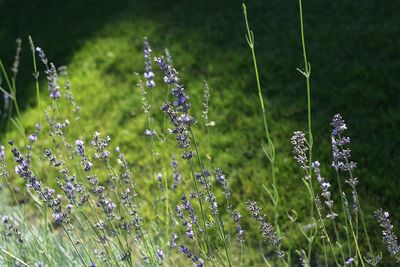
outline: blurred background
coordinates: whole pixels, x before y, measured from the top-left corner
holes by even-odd
[[[167,47],[191,98],[194,115],[200,118],[202,108],[203,82],[207,81],[211,89],[210,119],[216,123],[211,132],[211,155],[214,163],[226,171],[231,181],[235,205],[241,206],[250,197],[261,201],[267,213],[271,205],[261,185],[270,183],[268,162],[262,151],[263,129],[251,56],[244,34],[245,30],[241,1],[118,1],[50,1],[0,0],[0,57],[6,66],[11,68],[14,58],[17,37],[22,39],[21,61],[17,81],[17,93],[25,124],[32,130],[38,116],[30,50],[27,36],[31,35],[36,45],[43,48],[48,58],[58,66],[68,66],[73,92],[82,108],[82,119],[90,136],[95,130],[111,135],[114,143],[124,147],[139,176],[151,159],[150,153],[143,153],[146,146],[143,135],[146,125],[141,111],[140,94],[134,72],[143,73],[143,37],[147,36],[152,47],[154,56],[161,55]],[[314,158],[320,160],[327,179],[335,183],[331,168],[330,121],[335,113],[340,113],[346,121],[351,139],[352,157],[358,164],[359,192],[373,236],[380,241],[380,231],[373,217],[373,211],[381,207],[393,213],[393,225],[399,226],[400,183],[399,179],[400,149],[399,129],[400,125],[400,56],[400,1],[324,1],[310,0],[303,3],[307,50],[312,69],[311,77],[314,142]],[[247,2],[249,21],[255,35],[256,51],[271,132],[276,145],[279,191],[283,198],[282,214],[291,209],[306,215],[307,193],[301,181],[302,174],[292,158],[290,139],[295,130],[307,130],[307,112],[305,79],[295,68],[303,68],[298,7],[297,1],[272,1],[252,0]],[[10,127],[0,133],[2,144],[17,132]],[[43,101],[48,98],[44,74],[40,74]],[[162,84],[158,71],[156,83]],[[153,104],[157,113],[159,104]]]

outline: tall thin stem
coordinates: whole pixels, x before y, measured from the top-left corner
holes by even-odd
[[[35,83],[37,99],[38,109],[40,113],[41,111],[40,92],[39,84],[38,81],[39,73],[37,70],[36,58],[35,53],[35,47],[32,39],[31,36],[28,36],[31,48],[32,54],[32,59],[34,71],[33,75],[35,79]]]
[[[273,193],[269,194],[274,205],[274,223],[277,230],[278,234],[280,234],[280,230],[278,222],[279,215],[278,211],[278,207],[279,193],[277,190],[276,180],[275,159],[275,149],[270,135],[266,113],[266,111],[262,93],[261,85],[260,81],[258,68],[255,51],[254,33],[250,29],[247,16],[247,12],[246,5],[243,3],[242,7],[245,20],[247,33],[246,34],[246,39],[251,51],[256,81],[258,90],[258,94],[262,113],[265,136],[267,143],[266,147],[263,146],[264,151],[271,164],[272,187]]]
[[[215,215],[217,221],[219,233],[222,239],[226,256],[228,263],[229,266],[233,266],[232,265],[230,257],[228,250],[226,238],[222,223],[221,222],[218,214]],[[206,170],[202,162],[198,147],[194,133],[191,127],[190,126],[189,130],[191,134],[195,148],[197,157],[202,171]],[[206,186],[207,194],[211,194],[211,190],[210,185],[208,185]]]
[[[346,212],[345,207],[344,201],[342,188],[341,185],[340,176],[338,171],[336,169],[336,174],[339,190],[340,195],[341,197],[342,207],[344,214],[345,224],[346,228],[345,228],[348,245],[349,258],[352,254],[351,246],[350,242],[349,227],[348,217]]]
[[[301,39],[303,55],[304,63],[304,71],[297,69],[302,73],[306,80],[307,98],[307,104],[308,126],[308,145],[309,151],[308,149],[309,171],[312,167],[312,156],[313,144],[312,129],[311,106],[311,89],[310,82],[311,66],[307,59],[306,47],[304,33],[303,11],[302,10],[302,1],[300,0],[299,1],[300,28]],[[310,212],[311,218],[315,217],[314,216],[314,203],[315,199],[313,194],[311,199]],[[312,177],[312,173],[310,172],[308,177],[310,186],[310,189],[313,193]],[[311,251],[309,250],[308,254],[309,260],[311,255]],[[310,248],[312,244],[313,243],[309,244],[309,248]]]

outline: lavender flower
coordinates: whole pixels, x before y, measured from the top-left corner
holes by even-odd
[[[48,82],[48,90],[50,93],[50,98],[52,98],[54,100],[60,98],[60,86],[58,83],[58,77],[56,68],[53,63],[50,63],[50,69],[49,69],[45,71]]]
[[[266,216],[261,213],[262,209],[258,207],[257,203],[250,200],[247,201],[248,209],[251,213],[252,218],[259,222],[260,226],[260,230],[265,239],[274,247],[278,257],[282,257],[286,254],[284,252],[280,250],[280,246],[282,242],[283,237],[279,237],[272,224],[270,224],[267,220]]]
[[[39,133],[41,129],[41,125],[40,123],[36,123],[35,128],[35,132],[32,134],[28,136],[28,139],[32,145],[35,141],[36,141]]]
[[[189,248],[183,245],[180,245],[179,251],[185,255],[192,260],[193,263],[196,264],[196,267],[204,267],[204,261],[203,259],[196,256],[191,252]]]
[[[11,69],[12,73],[13,71],[13,77],[15,81],[18,72],[20,60],[21,45],[22,41],[19,37],[17,40],[16,38],[17,48],[16,46],[16,51],[12,68]]]
[[[84,142],[81,140],[76,140],[75,145],[76,143],[78,155],[82,157],[84,157],[85,152],[84,147]]]
[[[122,174],[120,175],[122,179],[126,184],[130,184],[133,188],[134,187],[134,183],[132,180],[132,173],[129,168],[129,166],[124,154],[121,152],[119,147],[117,147],[116,150],[117,154],[118,152],[118,157],[119,161],[118,161],[121,166],[123,170]]]
[[[98,201],[97,205],[102,208],[108,219],[109,220],[110,220],[114,219],[115,215],[114,210],[116,207],[116,205],[111,201],[112,200],[107,198],[101,197],[100,197]]]
[[[219,215],[218,214],[218,206],[215,195],[210,191],[208,192],[207,193],[205,198],[206,200],[210,205],[210,207],[211,213],[215,216]]]
[[[162,173],[158,173],[157,175],[157,179],[159,184],[160,190],[163,190],[164,188],[163,183],[162,181],[163,177]]]
[[[136,73],[137,77],[138,77],[138,81],[137,86],[140,88],[141,98],[143,112],[146,114],[150,113],[151,107],[151,105],[147,103],[147,92],[145,88],[145,86],[138,73]]]
[[[106,161],[108,160],[110,153],[109,151],[105,150],[108,146],[111,139],[108,135],[105,139],[100,138],[100,134],[99,132],[95,132],[94,136],[90,143],[96,148],[95,158],[98,158],[103,159]]]
[[[191,219],[192,224],[197,224],[197,218],[195,214],[194,209],[190,202],[186,197],[187,196],[183,195],[181,197],[182,208],[183,207],[185,211],[189,214],[189,216]]]
[[[293,152],[295,156],[294,157],[300,166],[300,167],[306,171],[309,169],[307,156],[308,146],[305,138],[305,134],[304,133],[300,131],[295,131],[291,139],[291,143],[293,146]]]
[[[222,186],[223,184],[225,198],[228,200],[230,198],[231,194],[228,181],[225,175],[222,170],[223,169],[217,168],[216,167],[215,174],[216,179]]]
[[[155,136],[156,135],[156,131],[154,131],[156,130],[152,131],[148,129],[145,130],[145,135],[148,136]]]
[[[38,47],[36,47],[36,52],[37,52],[40,59],[44,65],[48,65],[48,60],[42,48]]]
[[[75,203],[76,195],[76,191],[75,187],[72,182],[67,182],[65,186],[63,187],[65,194],[66,192],[67,198],[72,202],[70,203]]]
[[[347,259],[345,263],[347,265],[352,265],[354,263],[355,259],[352,257],[351,257]]]
[[[244,243],[244,231],[241,226],[239,222],[241,217],[241,214],[236,210],[235,210],[232,215],[233,220],[236,226],[237,238],[237,239],[240,243]]]
[[[165,255],[164,255],[163,251],[159,248],[158,248],[156,253],[156,257],[160,260],[158,261],[163,261]]]
[[[178,218],[180,218],[182,223],[182,226],[186,227],[186,228],[185,232],[187,237],[193,239],[195,234],[193,230],[193,226],[196,225],[198,230],[198,231],[202,232],[197,222],[197,218],[195,214],[195,212],[192,205],[185,195],[181,195],[181,205],[177,205],[175,209],[177,213]],[[188,214],[190,218],[190,222],[188,221],[187,220],[185,216],[184,211]]]
[[[208,118],[209,109],[210,93],[210,89],[206,81],[204,81],[204,100],[203,105],[204,109],[201,116],[204,120],[205,122],[205,126],[207,127],[212,125],[209,122],[209,116]]]
[[[345,122],[342,118],[340,114],[336,114],[333,119],[331,123],[332,128],[332,150],[333,160],[332,165],[336,170],[347,171],[351,171],[355,169],[357,165],[354,161],[350,161],[351,151],[349,148],[345,148],[350,142],[350,138],[342,135],[347,128]],[[352,181],[356,183],[358,182]]]
[[[185,245],[180,245],[179,251],[186,255],[187,257],[191,258],[193,255],[190,250],[190,249],[184,246]]]
[[[178,73],[175,68],[174,68],[165,61],[163,57],[157,58],[159,57],[155,57],[154,59],[158,64],[161,69],[164,73],[165,75],[163,79],[165,83],[170,84],[174,84],[174,85],[178,84],[180,80],[179,81]]]
[[[383,241],[387,245],[387,249],[392,256],[398,261],[396,262],[400,262],[400,246],[399,246],[397,241],[397,237],[393,231],[393,226],[391,223],[388,212],[384,212],[381,208],[375,212],[375,216],[381,227],[382,227]]]
[[[79,121],[80,119],[79,112],[81,108],[77,103],[72,93],[71,89],[71,85],[70,81],[67,80],[65,83],[65,97],[69,102],[71,105],[73,109],[74,116],[76,121]],[[67,71],[67,67],[65,66],[63,66],[64,68],[60,70],[61,66],[59,69],[60,75],[66,76],[66,77],[68,76]]]
[[[37,140],[37,136],[33,134],[32,134],[28,136],[28,140],[32,143],[33,143]]]
[[[333,200],[331,198],[331,193],[329,190],[330,186],[331,187],[330,183],[326,181],[324,177],[321,176],[320,163],[316,161],[312,163],[312,168],[314,172],[316,175],[318,183],[319,183],[322,190],[321,196],[325,199],[325,204],[330,211],[330,212],[327,216],[328,219],[334,220],[338,215],[332,211],[333,204]]]
[[[151,51],[150,45],[147,39],[147,37],[145,37],[144,40],[144,51],[145,65],[145,69],[144,76],[146,79],[146,86],[151,89],[155,87],[154,77],[155,75],[153,71],[152,70]]]
[[[50,98],[54,99],[55,100],[61,97],[60,90],[60,86],[58,82],[58,77],[57,70],[54,64],[49,62],[43,50],[39,46],[38,48],[37,46],[36,51],[38,54],[41,61],[42,61],[46,68],[45,72],[47,81],[48,81],[48,90],[50,93]]]
[[[77,151],[78,154],[81,158],[81,162],[83,166],[84,170],[84,171],[88,172],[92,169],[93,165],[85,154],[85,150],[84,143],[82,140],[76,140],[75,145],[76,143]]]
[[[194,238],[194,234],[193,227],[191,226],[194,226],[190,223],[187,223],[186,226],[186,236],[192,239]]]
[[[201,173],[196,172],[195,174],[194,172],[195,179],[199,181],[198,182],[206,189],[209,189],[209,186],[203,174]]]
[[[33,188],[43,202],[47,203],[47,206],[53,210],[53,217],[56,223],[60,223],[65,222],[69,220],[68,215],[73,207],[68,205],[66,209],[62,212],[62,196],[58,195],[54,198],[55,190],[48,187],[44,187],[40,181],[36,177],[32,172],[29,165],[27,161],[19,151],[15,147],[12,149],[12,153],[17,164],[15,168],[16,173],[27,182],[27,187]],[[11,141],[8,143],[13,144],[13,142]]]
[[[4,161],[5,159],[5,153],[4,146],[2,145],[0,145],[0,161]]]
[[[178,237],[177,234],[173,233],[171,235],[171,241],[168,242],[168,246],[172,248],[175,248],[176,246],[176,241]]]
[[[165,103],[161,106],[161,110],[166,113],[170,120],[174,128],[169,130],[171,134],[175,134],[175,137],[178,142],[178,147],[184,149],[184,152],[181,158],[188,159],[193,158],[193,153],[190,149],[191,140],[189,139],[191,127],[195,122],[195,119],[188,114],[190,107],[189,98],[186,94],[183,85],[179,84],[179,80],[178,73],[175,68],[174,68],[165,61],[163,57],[159,58],[156,57],[155,60],[165,75],[164,78],[164,82],[173,86],[172,94],[175,98],[175,100],[172,104],[168,102]]]
[[[343,119],[340,114],[336,114],[333,119],[331,123],[332,128],[332,151],[333,159],[332,166],[336,171],[349,172],[349,178],[345,182],[349,184],[352,189],[352,194],[353,202],[352,207],[354,212],[357,213],[359,209],[359,204],[358,195],[356,189],[358,182],[358,178],[353,176],[353,172],[352,171],[356,168],[357,164],[350,160],[351,154],[350,148],[345,147],[350,144],[350,138],[343,135],[347,127]]]

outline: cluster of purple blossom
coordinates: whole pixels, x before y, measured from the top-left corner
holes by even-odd
[[[32,144],[37,140],[38,136],[39,133],[41,129],[41,125],[40,123],[36,123],[35,128],[35,132],[29,135],[28,138],[29,142]]]
[[[359,205],[358,194],[356,188],[359,179],[352,174],[357,165],[356,163],[350,160],[351,152],[350,148],[345,147],[350,144],[350,138],[346,136],[342,136],[347,129],[346,123],[345,122],[340,114],[336,114],[333,118],[331,124],[332,128],[332,153],[333,159],[332,166],[336,171],[347,172],[349,176],[345,181],[352,189],[353,209],[356,213],[359,209]]]
[[[202,172],[198,172],[194,173],[195,178],[202,186],[205,192],[205,200],[209,203],[209,207],[212,215],[217,216],[218,216],[218,204],[215,196],[211,189],[211,186],[209,180],[211,176],[211,171],[206,168],[204,168]],[[201,190],[198,195],[200,196],[201,198],[204,194]],[[223,176],[222,171],[218,174]],[[219,170],[221,169],[216,169]]]
[[[240,243],[244,243],[244,231],[241,226],[240,224],[240,220],[242,216],[241,215],[237,210],[235,210],[232,215],[232,217],[236,227],[237,238]]]
[[[40,47],[36,47],[36,52],[37,52],[40,59],[45,66],[46,68],[45,72],[48,83],[48,90],[50,93],[50,97],[54,100],[59,99],[61,95],[60,92],[60,86],[58,81],[58,77],[57,70],[54,64],[50,62],[50,64],[44,52]]]
[[[0,161],[5,161],[5,147],[2,145],[0,145]]]
[[[155,130],[151,130],[147,129],[145,131],[145,135],[150,137],[151,136],[155,136],[157,134]]]
[[[28,153],[26,155],[26,160],[28,164],[30,163],[31,159],[32,146],[34,142],[36,142],[39,133],[41,129],[41,125],[40,123],[36,123],[35,128],[35,132],[29,135],[28,138],[29,143],[31,143],[26,146]]]
[[[180,245],[179,250],[181,252],[185,255],[192,260],[192,262],[196,264],[196,267],[203,267],[205,266],[204,261],[203,259],[198,257],[191,252],[189,248],[184,246],[185,245]]]
[[[199,227],[197,217],[195,213],[194,209],[192,205],[185,195],[181,195],[181,205],[177,205],[175,210],[176,210],[177,215],[181,220],[183,226],[186,227],[186,236],[190,238],[191,239],[193,239],[195,234],[193,230],[193,226],[197,226],[197,230],[202,233],[202,229]],[[187,213],[190,218],[190,221],[187,220],[184,211]]]
[[[59,171],[62,176],[62,180],[57,177],[56,180],[59,186],[63,191],[67,197],[69,201],[69,203],[73,205],[77,204],[82,205],[88,201],[89,195],[86,190],[84,186],[78,182],[75,175],[70,173],[69,167],[65,166],[61,169]],[[45,149],[45,156],[48,161],[50,165],[56,168],[60,167],[64,165],[62,161],[58,160],[56,156],[52,153],[51,149]]]
[[[294,157],[302,169],[303,169],[307,172],[309,168],[308,163],[308,159],[307,155],[308,147],[307,142],[305,138],[305,134],[304,133],[300,131],[295,131],[291,139],[291,144],[293,145]]]
[[[231,196],[231,192],[230,190],[228,181],[225,175],[222,170],[223,169],[217,168],[216,167],[215,174],[216,180],[223,186],[225,198],[228,200]]]
[[[103,159],[107,161],[110,155],[110,152],[106,150],[105,150],[108,146],[111,139],[108,135],[105,139],[100,138],[100,133],[96,131],[90,143],[91,143],[92,147],[93,145],[96,149],[95,158],[98,159]]]
[[[155,75],[152,69],[152,66],[151,51],[150,45],[146,37],[144,39],[144,51],[145,65],[145,69],[144,76],[146,79],[146,86],[151,89],[155,87],[154,77]]]
[[[49,163],[54,167],[60,167],[62,164],[63,163],[59,160],[57,158],[52,152],[51,149],[45,149],[45,156]]]
[[[351,154],[351,150],[344,147],[350,143],[350,138],[342,135],[347,128],[345,122],[340,114],[336,114],[331,123],[332,128],[333,126],[332,135],[332,145],[333,159],[332,166],[337,170],[345,171],[354,170],[357,166],[355,162],[349,161]]]
[[[75,145],[76,143],[77,152],[78,154],[81,158],[81,162],[83,166],[84,170],[84,171],[88,172],[92,169],[93,165],[91,161],[89,159],[85,154],[85,150],[84,141],[80,140],[76,140]]]
[[[40,181],[36,177],[32,172],[29,163],[25,159],[23,155],[19,152],[17,148],[13,147],[12,152],[14,159],[17,164],[15,168],[16,173],[26,181],[28,187],[34,189],[38,195],[40,199],[47,203],[47,206],[53,210],[53,217],[56,223],[61,223],[69,220],[68,215],[71,211],[73,205],[68,204],[66,208],[62,211],[62,195],[58,194],[55,197],[55,190],[48,187],[44,187]],[[9,144],[13,146],[14,145],[13,141],[9,141]]]
[[[285,253],[281,250],[281,245],[283,238],[279,236],[275,229],[273,225],[267,221],[266,215],[262,214],[262,210],[257,204],[255,201],[248,200],[247,203],[248,207],[247,208],[250,212],[252,218],[259,222],[260,226],[260,230],[265,239],[267,240],[269,244],[273,246],[279,258],[280,257],[284,257]]]
[[[185,92],[185,88],[180,83],[177,70],[167,63],[163,57],[156,57],[155,60],[165,75],[164,78],[164,82],[169,85],[173,87],[171,91],[175,99],[172,104],[170,102],[166,102],[161,106],[161,110],[166,113],[170,120],[174,128],[169,130],[171,134],[175,134],[175,137],[178,142],[178,146],[184,150],[182,158],[187,159],[193,158],[194,152],[190,150],[191,143],[190,136],[191,127],[196,121],[188,112],[190,108],[189,98]]]
[[[20,58],[21,47],[22,41],[20,38],[18,38],[15,40],[17,45],[16,47],[16,51],[14,59],[12,68],[11,69],[12,72],[14,77],[13,76],[14,80],[15,80],[19,70]]]
[[[396,262],[400,262],[400,247],[397,240],[397,237],[393,231],[393,225],[392,225],[389,217],[389,213],[380,209],[375,212],[375,216],[377,220],[382,228],[382,230],[383,242],[387,244],[387,249],[392,256],[398,261]]]
[[[327,214],[326,218],[333,220],[339,215],[335,213],[332,210],[334,202],[331,198],[331,194],[330,190],[331,184],[325,180],[325,178],[321,175],[320,164],[318,161],[316,161],[312,163],[312,168],[316,176],[317,180],[320,185],[322,191],[321,195],[325,200],[324,202],[326,206],[329,210],[329,214]]]

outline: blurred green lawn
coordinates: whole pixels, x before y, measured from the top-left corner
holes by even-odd
[[[135,72],[143,73],[142,38],[147,35],[153,47],[154,55],[160,55],[164,48],[168,48],[191,98],[195,115],[199,118],[202,110],[203,79],[208,82],[212,91],[210,118],[217,123],[212,129],[211,145],[213,161],[230,175],[235,203],[242,204],[248,197],[269,203],[261,185],[270,181],[267,161],[261,149],[263,131],[251,58],[244,35],[244,24],[240,1],[93,1],[52,1],[2,0],[0,4],[0,57],[10,67],[14,56],[16,38],[23,38],[22,60],[18,81],[18,99],[23,107],[25,124],[32,127],[39,116],[36,111],[30,52],[26,36],[32,35],[36,45],[43,48],[51,61],[58,65],[68,65],[72,83],[72,90],[82,107],[82,116],[87,134],[97,130],[112,137],[113,143],[125,148],[139,175],[150,161],[150,153],[143,153],[147,147],[143,133],[146,126],[145,118],[141,113],[140,94],[136,86]],[[380,240],[380,231],[372,218],[373,210],[383,207],[393,213],[393,225],[399,225],[400,214],[397,209],[400,202],[399,183],[400,145],[399,131],[400,125],[400,79],[398,75],[400,68],[400,23],[399,19],[400,1],[321,1],[313,0],[303,3],[308,56],[312,67],[312,100],[315,152],[314,157],[324,164],[326,177],[333,182],[334,177],[328,167],[330,163],[330,120],[334,114],[341,113],[347,122],[352,143],[353,159],[358,162],[359,190],[373,234]],[[247,4],[250,23],[255,35],[256,49],[272,135],[275,140],[277,156],[279,190],[283,197],[282,222],[287,220],[284,215],[286,210],[295,209],[300,215],[307,216],[306,192],[301,180],[301,173],[291,156],[290,135],[297,130],[307,130],[305,81],[296,68],[301,68],[303,63],[299,31],[298,5],[296,1],[262,1],[250,0]],[[159,97],[154,107],[160,104],[165,92],[155,92]],[[42,97],[47,98],[46,87],[42,76]],[[269,211],[270,205],[264,204],[265,210]],[[7,133],[0,133],[3,140]]]

